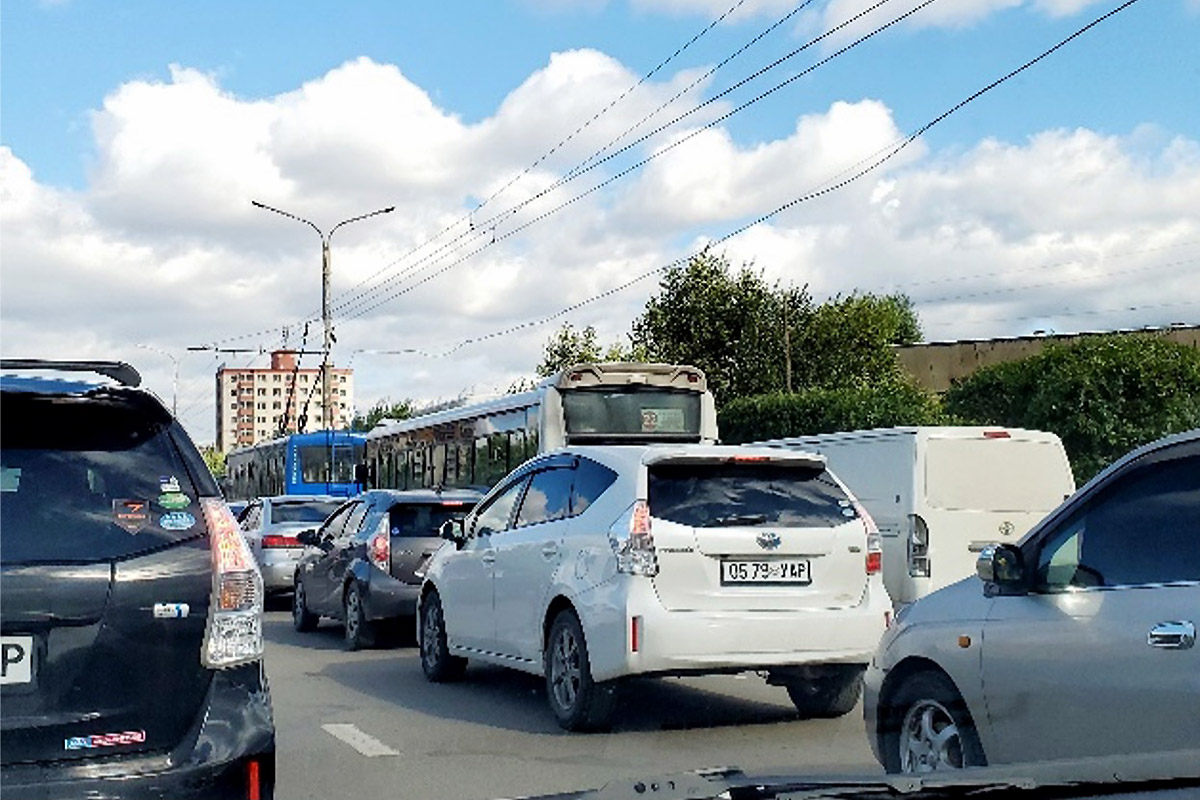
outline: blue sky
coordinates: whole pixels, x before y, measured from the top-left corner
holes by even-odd
[[[298,340],[319,306],[318,247],[312,232],[250,206],[259,199],[324,225],[388,204],[397,212],[340,230],[334,244],[335,362],[355,367],[360,409],[384,397],[424,400],[493,393],[531,373],[557,324],[594,325],[604,341],[620,340],[657,286],[653,277],[566,314],[561,311],[670,263],[840,174],[1107,11],[1120,0],[937,0],[904,21],[719,124],[715,118],[830,54],[849,38],[825,42],[642,142],[624,155],[558,188],[572,166],[639,122],[748,40],[802,5],[800,12],[634,134],[686,112],[870,4],[872,0],[749,0],[647,82],[615,103],[643,75],[735,4],[735,0],[497,0],[441,3],[123,2],[4,0],[0,14],[0,345],[5,356],[115,356],[134,361],[160,395],[171,393],[171,357],[181,365],[180,416],[200,441],[213,439],[212,370],[222,362],[253,364],[266,356],[189,351],[210,342],[264,351]],[[808,286],[818,300],[854,291],[904,291],[913,298],[930,341],[1159,325],[1200,319],[1200,46],[1200,0],[1142,0],[943,122],[898,156],[853,184],[761,223],[719,245],[734,263],[753,262],[769,280]],[[499,191],[488,213],[503,213],[494,246],[465,226],[473,204]],[[915,8],[921,0],[889,0],[871,12],[861,33]],[[604,113],[551,158],[538,159],[606,107]],[[459,348],[461,342],[519,326],[515,332]]]
[[[702,29],[711,15],[635,8],[624,2],[562,4],[491,0],[460,0],[444,3],[351,2],[243,3],[225,1],[168,3],[136,0],[114,4],[81,1],[7,0],[2,7],[3,65],[0,113],[3,141],[33,166],[40,179],[58,186],[82,187],[92,143],[88,116],[116,86],[135,78],[165,80],[171,63],[218,75],[223,88],[244,98],[262,98],[285,92],[359,55],[396,65],[441,105],[469,122],[483,118],[554,51],[595,47],[643,74]],[[985,135],[1014,140],[1046,128],[1082,126],[1117,134],[1150,121],[1173,133],[1200,131],[1200,15],[1174,0],[1145,0],[1035,71],[939,127],[928,139],[936,146],[971,143]],[[995,13],[969,27],[913,29],[872,43],[870,60],[845,57],[734,122],[731,129],[744,141],[768,138],[791,126],[797,109],[821,108],[836,98],[876,97],[890,103],[902,128],[911,130],[980,83],[1074,29],[1087,13],[1053,18],[1027,4]],[[713,63],[770,22],[765,13],[717,28],[678,61],[681,66]],[[744,63],[761,64],[803,41],[793,25],[744,58]]]

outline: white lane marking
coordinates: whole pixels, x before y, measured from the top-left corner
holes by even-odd
[[[370,757],[399,755],[398,751],[394,750],[375,738],[365,733],[352,724],[323,724],[321,728],[331,735],[347,744],[365,756]]]

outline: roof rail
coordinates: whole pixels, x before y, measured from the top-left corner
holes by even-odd
[[[34,359],[1,359],[0,370],[47,370],[69,372],[92,372],[112,379],[124,386],[135,387],[141,385],[141,376],[134,367],[127,363],[118,361],[85,360],[81,361],[69,361]]]

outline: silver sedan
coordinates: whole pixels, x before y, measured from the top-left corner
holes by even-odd
[[[244,536],[250,545],[261,570],[265,591],[269,594],[291,591],[296,564],[305,548],[295,537],[300,531],[318,528],[332,512],[345,502],[345,498],[323,495],[282,495],[258,498],[250,502],[240,515],[239,523]]]
[[[1200,429],[1158,441],[1131,453],[1093,479],[1015,545],[990,546],[980,555],[978,575],[931,594],[902,610],[883,638],[865,677],[864,710],[869,739],[878,759],[889,772],[923,772],[967,766],[1184,750],[1200,742],[1200,648],[1195,647],[1196,625],[1200,620]]]

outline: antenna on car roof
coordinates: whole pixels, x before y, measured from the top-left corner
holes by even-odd
[[[141,385],[141,376],[135,368],[126,362],[116,361],[67,361],[36,359],[2,359],[0,363],[0,369],[9,370],[49,370],[67,372],[92,372],[112,379],[124,386],[135,387]]]

